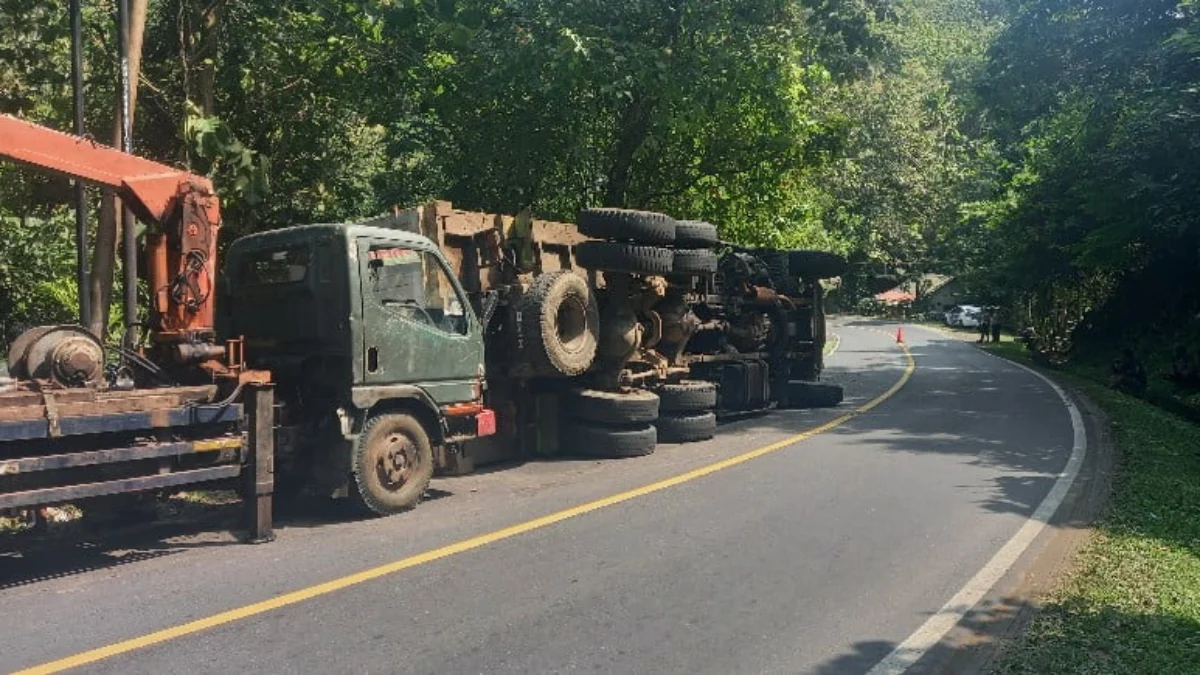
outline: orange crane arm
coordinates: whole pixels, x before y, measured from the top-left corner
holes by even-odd
[[[173,203],[186,185],[190,191],[214,194],[213,185],[208,178],[192,174],[91,141],[24,121],[8,115],[0,115],[0,156],[71,178],[114,189],[142,219],[155,224],[167,222]],[[220,222],[214,217],[210,222]]]
[[[219,201],[210,180],[85,139],[63,133],[6,115],[0,115],[0,157],[36,167],[60,175],[113,189],[138,217],[156,226],[158,232],[147,236],[146,253],[148,268],[146,275],[154,293],[155,339],[161,342],[203,341],[213,330],[212,290],[215,286],[217,239],[220,224]]]

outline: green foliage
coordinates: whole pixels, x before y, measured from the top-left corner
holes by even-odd
[[[234,137],[228,125],[215,116],[207,116],[193,104],[188,101],[188,115],[184,124],[184,134],[195,156],[207,166],[205,173],[218,176],[217,182],[219,194],[226,199],[237,199],[251,206],[261,203],[267,194],[269,187],[269,163],[266,158],[248,148]]]
[[[915,0],[898,6],[899,21],[885,29],[890,45],[888,67],[840,90],[832,115],[842,131],[840,155],[824,170],[823,181],[838,207],[826,212],[825,221],[858,255],[863,270],[891,271],[908,280],[929,272],[959,274],[965,270],[964,257],[980,243],[962,236],[963,204],[990,196],[995,153],[989,140],[968,135],[970,101],[960,81],[983,65],[984,50],[1000,24],[975,3],[958,0]]]
[[[47,218],[25,217],[0,217],[0,336],[11,338],[26,328],[37,325],[78,322],[77,303],[63,293],[63,288],[74,284],[72,222],[65,210],[59,210]]]
[[[433,198],[450,199],[462,207],[572,219],[580,208],[604,204],[654,209],[718,223],[725,238],[750,244],[831,249],[912,275],[959,265],[954,237],[963,201],[986,202],[996,155],[987,140],[970,136],[965,80],[982,66],[983,50],[996,29],[995,10],[976,0],[721,0],[706,2],[627,0],[413,0],[360,2],[166,0],[149,5],[136,130],[137,152],[212,176],[223,198],[227,239],[259,229],[316,221],[348,220]],[[3,0],[0,45],[13,45],[11,64],[0,59],[0,82],[16,82],[21,104],[4,104],[62,128],[68,126],[66,17],[61,5],[44,0]],[[111,125],[115,61],[111,3],[88,3],[89,126],[103,139]],[[30,204],[63,204],[70,194],[60,182],[44,195],[7,190],[0,194],[0,208],[16,214]]]
[[[986,130],[998,141],[1005,160],[1002,183],[989,203],[976,206],[976,233],[991,259],[975,261],[980,273],[1005,286],[1011,296],[1043,299],[1037,314],[1072,314],[1074,321],[1058,326],[1056,338],[1066,346],[1076,342],[1141,341],[1190,323],[1200,305],[1200,290],[1180,280],[1200,276],[1200,228],[1195,217],[1200,209],[1200,171],[1191,156],[1200,145],[1200,66],[1196,4],[1171,0],[1035,0],[1023,3],[990,51],[987,67],[976,75],[977,105]],[[1064,295],[1053,290],[1069,287],[1078,291]]]
[[[1044,602],[1027,633],[1006,651],[993,670],[998,673],[1194,673],[1200,638],[1200,428],[1149,404],[1110,390],[1095,377],[1106,375],[1071,367],[1064,375],[1102,408],[1110,421],[1122,471],[1106,514],[1097,525],[1097,536],[1082,550],[1071,578]],[[1010,358],[1022,360],[1016,343],[1003,343],[995,350]]]

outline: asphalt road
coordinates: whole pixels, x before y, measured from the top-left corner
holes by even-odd
[[[1061,400],[1043,381],[955,339],[909,328],[905,336],[917,367],[907,384],[883,403],[824,433],[721,471],[313,598],[90,663],[83,672],[137,673],[184,672],[540,673],[858,673],[868,671],[953,596],[1018,531],[1052,487],[1072,451],[1072,425]],[[125,544],[105,542],[70,552],[0,559],[0,669],[7,671],[44,663],[281,595],[661,480],[795,436],[860,406],[895,385],[908,363],[889,333],[864,323],[848,322],[833,327],[842,340],[828,377],[846,385],[848,401],[840,410],[783,412],[728,425],[708,444],[661,447],[653,456],[634,460],[540,462],[433,483],[437,498],[400,517],[352,522],[327,516],[295,517],[280,527],[278,541],[268,546],[241,546],[226,536],[187,534]]]

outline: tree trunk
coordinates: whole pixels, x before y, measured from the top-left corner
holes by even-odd
[[[108,318],[110,311],[115,269],[116,243],[119,239],[118,216],[122,209],[120,202],[110,190],[103,190],[99,221],[96,233],[90,282],[91,307],[92,315],[89,320],[89,328],[97,337],[106,335]],[[129,32],[130,124],[132,129],[136,106],[143,40],[148,0],[130,0]],[[119,147],[121,139],[120,110],[120,92],[118,92],[113,124],[113,145]]]
[[[215,114],[215,84],[216,70],[215,63],[219,38],[219,30],[224,4],[223,0],[216,0],[200,14],[200,22],[202,29],[201,39],[195,53],[191,58],[192,62],[199,61],[198,71],[198,103],[204,115],[210,117]]]
[[[625,207],[633,164],[636,153],[648,136],[653,103],[647,101],[641,96],[636,94],[626,107],[621,116],[619,134],[607,178],[603,205],[611,207]]]

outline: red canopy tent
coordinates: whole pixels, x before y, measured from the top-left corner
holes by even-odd
[[[876,295],[875,299],[881,302],[895,304],[915,301],[915,295],[906,291],[896,288]]]

